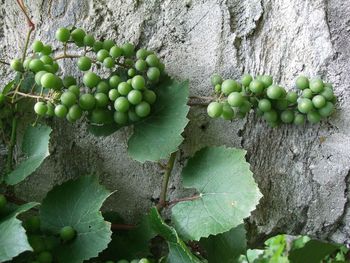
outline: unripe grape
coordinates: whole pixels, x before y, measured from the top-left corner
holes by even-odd
[[[101,80],[97,86],[96,92],[100,93],[104,93],[107,94],[110,89],[108,82],[105,80],[102,81]]]
[[[115,62],[111,57],[107,57],[103,60],[103,64],[106,68],[110,69],[114,67],[115,66]]]
[[[312,92],[316,93],[320,93],[322,92],[324,88],[324,84],[322,80],[320,79],[315,79],[310,82],[309,86],[312,91]]]
[[[124,56],[126,57],[130,57],[134,55],[135,52],[134,49],[135,48],[133,44],[129,43],[124,43],[126,44],[123,44],[121,48],[122,48]]]
[[[112,113],[108,110],[106,109],[96,108],[92,110],[89,116],[91,123],[98,124],[103,124],[109,121],[109,114]]]
[[[103,49],[103,43],[100,41],[95,41],[94,45],[93,46],[93,50],[94,52],[98,52],[99,50]]]
[[[96,102],[95,98],[92,94],[88,94],[88,93],[80,96],[79,101],[79,106],[84,110],[92,110],[95,106]]]
[[[109,57],[109,52],[107,50],[103,49],[102,49],[98,51],[96,57],[96,58],[99,62],[103,62],[105,58]]]
[[[75,85],[77,84],[76,79],[72,76],[65,76],[63,79],[63,86],[66,88],[71,87],[69,86]]]
[[[55,62],[52,64],[53,72],[54,73],[58,72],[59,68],[59,66],[57,62]]]
[[[217,118],[221,116],[223,109],[223,105],[221,103],[217,102],[212,102],[208,105],[207,110],[208,115],[212,118]]]
[[[244,99],[243,95],[239,92],[231,92],[233,93],[229,93],[231,94],[229,95],[227,100],[230,105],[234,107],[238,107],[241,106],[244,100]]]
[[[160,62],[158,66],[158,68],[162,74],[165,70],[165,64]]]
[[[35,73],[43,70],[44,68],[44,63],[39,59],[32,59],[30,63],[29,62],[29,67],[31,71],[35,72]]]
[[[85,56],[79,58],[77,64],[78,68],[82,71],[88,71],[91,67],[92,64],[91,59]]]
[[[140,120],[141,119],[136,113],[134,109],[129,109],[128,113],[128,117],[131,122],[136,122]]]
[[[32,216],[25,220],[23,224],[26,230],[31,233],[36,233],[40,231],[40,227],[41,223],[40,222],[40,218],[37,216]]]
[[[270,110],[272,111],[264,112],[263,118],[267,121],[267,122],[272,123],[276,122],[278,120],[278,116],[276,111],[274,110]]]
[[[151,104],[155,103],[156,99],[157,98],[156,93],[151,90],[145,90],[142,95],[143,95],[143,100],[149,103],[150,104]]]
[[[288,92],[286,96],[286,100],[290,103],[293,104],[297,102],[298,96],[296,92],[292,91]]]
[[[82,111],[80,107],[76,104],[72,106],[69,109],[68,114],[70,117],[70,118],[74,120],[74,121],[80,119],[82,115]]]
[[[76,103],[77,99],[76,95],[72,92],[71,91],[67,91],[65,92],[61,95],[60,100],[62,104],[69,108],[70,107]]]
[[[129,58],[126,58],[124,62],[124,64],[128,67],[132,67],[134,63],[133,59]]]
[[[127,97],[128,101],[132,104],[135,105],[139,104],[142,100],[142,93],[138,90],[132,90],[128,93]]]
[[[103,108],[104,108],[108,105],[109,101],[108,96],[106,94],[102,93],[96,93],[95,96],[96,103],[96,107]]]
[[[139,263],[139,259],[132,259],[134,260],[130,261],[130,263]]]
[[[72,240],[76,236],[76,232],[74,228],[70,226],[66,226],[62,228],[61,227],[60,234],[60,238],[64,241],[68,241]]]
[[[66,120],[71,123],[74,123],[76,120],[72,118],[71,118],[70,114],[67,114],[66,116]]]
[[[221,117],[226,120],[232,120],[234,117],[234,112],[230,105],[226,104],[224,105],[223,105]]]
[[[121,112],[117,111],[115,112],[114,113],[114,120],[117,124],[122,125],[123,125],[127,124],[128,120],[128,114],[125,112]]]
[[[143,59],[138,59],[135,64],[134,67],[135,65],[135,69],[141,72],[145,71],[147,69],[147,65],[146,61],[142,60]]]
[[[320,94],[328,101],[329,101],[333,99],[334,95],[332,88],[328,87],[325,87],[322,93]]]
[[[227,79],[222,82],[221,87],[222,92],[227,96],[231,93],[234,92],[238,92],[240,91],[240,87],[236,81],[231,79]]]
[[[47,251],[45,251],[41,252],[37,257],[37,260],[41,263],[51,263],[53,260],[52,254],[51,253]]]
[[[137,75],[133,77],[131,83],[132,87],[137,90],[143,90],[145,87],[145,80],[141,75]]]
[[[59,28],[56,32],[55,36],[57,40],[64,43],[68,42],[68,41],[70,38],[70,31],[66,28],[62,27],[64,28]]]
[[[271,110],[272,107],[271,102],[267,99],[261,99],[258,104],[258,108],[263,112],[267,112]]]
[[[222,92],[221,88],[221,84],[216,84],[218,85],[215,85],[214,89],[217,94],[220,94]]]
[[[118,88],[118,86],[121,82],[121,80],[119,76],[117,75],[113,75],[115,76],[110,77],[109,82],[110,87],[113,88]]]
[[[61,79],[52,73],[47,73],[43,75],[40,80],[41,84],[44,88],[52,89],[56,89],[56,90],[61,88],[62,87],[62,83]]]
[[[80,88],[78,86],[74,85],[70,86],[70,88],[69,86],[68,91],[70,91],[75,94],[77,98],[79,97],[80,93]]]
[[[248,113],[251,109],[251,103],[249,101],[245,100],[244,99],[242,105],[239,106],[239,108],[240,112],[244,113]]]
[[[44,116],[45,115],[47,111],[47,107],[45,103],[43,102],[37,102],[34,106],[34,110],[36,114],[40,116]]]
[[[294,117],[294,122],[292,122],[296,125],[303,125],[305,122],[305,115],[298,113],[296,113]]]
[[[312,98],[312,102],[314,107],[318,109],[321,108],[326,105],[326,99],[321,95],[316,95],[316,96]]]
[[[84,39],[84,38],[86,34],[84,30],[80,28],[78,28],[74,29],[71,33],[71,37],[73,41],[79,43],[83,43]]]
[[[157,67],[159,65],[159,61],[158,57],[154,54],[151,54],[147,56],[145,60],[147,64],[151,67]]]
[[[147,71],[147,75],[148,79],[152,81],[156,81],[158,80],[160,76],[160,72],[158,68],[154,67],[150,67]]]
[[[1,211],[5,208],[7,204],[7,200],[5,196],[2,194],[0,194],[0,211]]]
[[[307,113],[307,119],[310,123],[315,124],[319,122],[320,122],[321,118],[320,114],[316,111],[311,111]]]
[[[103,49],[108,50],[106,51],[110,51],[110,50],[115,44],[113,40],[106,39],[105,41],[104,39],[103,45]]]
[[[24,69],[29,70],[29,66],[30,62],[32,59],[27,57],[24,61],[23,64]]]
[[[285,123],[292,123],[294,119],[294,113],[290,110],[286,110],[282,112],[280,117],[282,122]]]
[[[276,101],[275,101],[274,105],[276,109],[280,110],[284,110],[288,108],[289,102],[285,99],[280,99]]]
[[[131,85],[129,83],[125,82],[121,82],[118,86],[118,92],[122,95],[126,96],[132,89]]]
[[[18,59],[13,59],[10,64],[11,69],[13,69],[15,71],[19,72],[23,72],[24,70],[24,68],[22,62]]]
[[[83,40],[84,45],[86,46],[93,47],[94,43],[95,43],[95,39],[92,35],[86,34]]]
[[[119,112],[127,112],[129,109],[130,105],[128,100],[124,97],[120,97],[116,99],[114,105],[115,110]]]
[[[28,235],[28,241],[30,245],[33,249],[35,253],[40,253],[46,249],[44,241],[42,237],[37,235]]]
[[[139,117],[144,118],[142,117],[146,117],[150,114],[151,110],[150,104],[148,104],[148,103],[144,101],[135,106],[135,112]]]
[[[334,109],[334,107],[333,103],[329,102],[327,102],[325,106],[319,109],[318,110],[318,114],[319,112],[320,116],[324,117],[328,117],[329,116],[333,113]]]
[[[55,108],[55,115],[60,118],[62,118],[66,117],[66,116],[68,112],[68,108],[67,110],[66,106],[62,105],[57,105]]]
[[[250,83],[249,88],[253,93],[261,93],[264,89],[264,83],[262,81],[258,80],[254,80]]]
[[[46,74],[48,72],[44,71],[40,71],[36,73],[35,76],[35,81],[37,85],[41,86],[41,80],[42,76]]]
[[[145,60],[149,53],[146,49],[140,48],[142,49],[139,49],[136,53],[136,57],[139,59]]]
[[[116,46],[115,46],[111,47],[111,48],[109,52],[110,56],[114,58],[118,58],[122,55],[123,51],[120,47]]]
[[[214,87],[215,86],[218,84],[222,84],[223,80],[221,76],[217,74],[213,74],[211,77],[211,83]]]
[[[129,77],[134,77],[136,74],[136,70],[134,68],[130,68],[127,73]]]
[[[47,110],[46,115],[49,117],[53,117],[54,115],[54,106],[51,102],[47,102]]]
[[[112,89],[108,92],[108,96],[111,101],[115,101],[120,95],[117,89]]]
[[[248,87],[249,87],[250,84],[253,79],[251,75],[247,74],[244,74],[241,79],[241,82],[243,86]]]
[[[309,79],[307,77],[303,76],[299,76],[296,80],[296,87],[301,90],[303,90],[309,88]]]
[[[306,113],[310,112],[313,108],[313,105],[311,100],[306,98],[303,98],[298,101],[298,110],[302,113]]]
[[[302,97],[305,98],[312,99],[313,95],[313,93],[311,89],[304,89],[302,92]]]
[[[97,86],[97,85],[100,81],[100,77],[96,74],[94,72],[88,71],[90,72],[86,72],[83,77],[83,82],[88,88],[92,88]]]
[[[138,262],[141,263],[150,263],[150,262],[147,258],[143,258]]]
[[[52,57],[48,55],[44,55],[40,57],[40,60],[45,64],[52,65],[53,63],[54,62]]]
[[[264,88],[266,88],[272,85],[273,81],[273,80],[272,76],[267,75],[263,75],[261,78],[261,82],[264,84]]]
[[[44,46],[41,51],[41,54],[44,55],[50,55],[52,52],[52,47],[49,45],[44,45]]]
[[[276,85],[273,85],[267,88],[267,96],[271,99],[278,99],[282,97],[284,92],[282,88]]]
[[[32,45],[32,50],[35,52],[41,52],[44,46],[42,42],[38,40],[35,40]]]

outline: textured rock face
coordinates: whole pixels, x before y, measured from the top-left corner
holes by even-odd
[[[264,196],[259,206],[248,221],[253,243],[267,235],[282,232],[293,234],[302,233],[342,242],[350,237],[350,214],[348,200],[348,193],[350,161],[349,113],[350,59],[350,2],[331,0],[280,0],[175,1],[171,0],[163,1],[114,1],[110,0],[82,1],[67,0],[49,1],[27,1],[37,26],[36,37],[52,42],[55,30],[61,26],[75,24],[98,36],[111,38],[120,43],[127,41],[153,49],[163,58],[169,74],[181,80],[189,79],[191,84],[191,94],[208,96],[211,92],[208,79],[213,72],[221,73],[226,77],[238,77],[244,72],[255,74],[267,73],[275,76],[276,81],[291,88],[295,77],[300,73],[312,76],[321,76],[334,84],[336,94],[340,97],[337,114],[320,124],[298,128],[290,126],[272,129],[252,114],[246,119],[231,123],[218,120],[209,120],[202,108],[192,108],[189,117],[191,121],[185,133],[186,141],[182,148],[172,180],[171,196],[185,196],[187,191],[181,189],[179,175],[185,160],[197,150],[206,145],[225,145],[245,148],[252,170]],[[53,185],[69,178],[88,173],[98,173],[107,188],[118,191],[108,200],[106,209],[114,209],[133,221],[150,207],[159,194],[161,172],[157,164],[147,163],[143,165],[131,160],[126,153],[126,142],[130,131],[126,128],[107,138],[96,138],[88,134],[83,123],[72,125],[56,120],[52,123],[54,130],[51,146],[51,155],[37,172],[17,188],[18,194],[28,200],[40,200]],[[15,57],[18,49],[23,45],[26,28],[18,8],[11,0],[2,0],[0,8],[0,57],[7,59]],[[75,73],[75,67],[71,61],[65,61],[64,67],[67,73]],[[6,70],[0,67],[0,74],[5,74]]]

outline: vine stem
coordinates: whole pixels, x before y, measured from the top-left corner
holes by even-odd
[[[166,202],[167,193],[169,181],[174,165],[176,158],[177,152],[173,152],[175,153],[172,153],[168,161],[164,174],[161,191],[158,204],[157,205],[157,209],[160,210],[165,207],[167,203]]]
[[[0,64],[9,65],[11,64],[3,60],[0,60]]]
[[[36,27],[30,27],[29,31],[28,32],[26,37],[24,49],[23,48],[22,62],[24,62],[24,60],[25,60],[28,47],[30,39],[30,37],[35,28]]]
[[[79,55],[65,54],[61,54],[63,55],[60,55],[54,58],[54,61],[56,61],[61,59],[72,58],[70,59],[82,57]]]

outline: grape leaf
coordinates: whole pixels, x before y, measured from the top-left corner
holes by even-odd
[[[15,83],[15,80],[10,81],[8,84],[6,84],[2,91],[3,94],[5,95],[11,90]]]
[[[71,180],[53,188],[44,199],[40,210],[40,214],[43,230],[55,234],[59,233],[60,229],[65,226],[72,226],[77,232],[77,236],[73,241],[65,244],[61,243],[53,252],[55,257],[59,262],[70,263],[78,263],[96,256],[102,251],[107,248],[108,244],[111,240],[111,236],[110,223],[105,221],[99,210],[105,200],[110,194],[107,190],[98,183],[98,179],[93,176],[82,176],[75,180]]]
[[[160,216],[156,208],[152,208],[149,215],[152,229],[161,236],[168,242],[169,254],[167,260],[168,263],[199,263],[201,262],[198,258],[194,256],[185,244],[179,237],[175,229],[167,225]]]
[[[186,167],[182,170],[183,183],[186,188],[194,188],[198,190],[198,198],[190,201],[181,202],[175,205],[172,209],[172,219],[176,229],[183,238],[187,240],[198,240],[202,237],[206,237],[225,232],[243,223],[243,219],[249,216],[251,211],[254,210],[262,195],[261,194],[249,168],[249,164],[245,161],[245,151],[240,149],[220,147],[205,148],[196,153],[194,157],[189,160]]]
[[[156,87],[155,91],[157,95],[157,100],[152,107],[153,111],[149,117],[135,124],[134,128],[134,132],[128,143],[128,152],[131,157],[139,162],[152,161],[157,161],[161,159],[165,159],[169,157],[171,153],[175,152],[183,140],[182,133],[188,122],[187,115],[189,111],[189,107],[187,104],[189,94],[188,81],[179,83],[167,77],[160,85]]]
[[[22,181],[36,170],[42,163],[47,156],[49,156],[49,144],[50,134],[52,130],[49,126],[42,125],[34,126],[29,126],[26,131],[23,138],[22,148],[22,152],[28,157],[16,167],[15,170],[10,173],[6,176],[5,181],[8,185],[14,185]]]
[[[39,204],[37,203],[28,203],[18,207],[8,215],[4,219],[0,220],[0,262],[4,262],[10,260],[14,257],[25,251],[32,251],[32,249],[28,242],[25,229],[22,226],[22,222],[16,218],[18,214],[25,212]]]
[[[237,262],[240,255],[245,254],[246,250],[246,232],[243,223],[227,232],[213,236],[209,236],[208,238],[202,238],[199,243],[205,248],[208,256],[207,258],[209,263],[223,262],[228,263],[232,263]]]

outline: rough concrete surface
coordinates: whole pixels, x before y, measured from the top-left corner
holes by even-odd
[[[333,0],[230,0],[224,1],[208,0],[179,1],[171,0],[162,1],[62,0],[48,1],[26,0],[37,26],[34,36],[52,43],[56,28],[73,24],[83,27],[96,36],[113,38],[119,43],[129,41],[155,50],[165,62],[169,74],[181,80],[190,79],[191,95],[210,95],[209,77],[214,71],[235,79],[245,72],[274,75],[276,81],[291,88],[295,78],[300,73],[312,76],[320,76],[334,84],[336,93],[339,97],[338,111],[334,116],[318,125],[308,125],[299,128],[287,125],[273,130],[251,113],[247,119],[231,122],[209,119],[202,108],[193,108],[189,115],[191,121],[185,132],[186,141],[182,148],[172,181],[171,196],[185,196],[185,192],[181,189],[179,175],[185,160],[197,150],[206,145],[225,145],[245,148],[248,152],[247,157],[264,196],[257,209],[248,221],[252,242],[259,241],[267,235],[279,233],[306,234],[343,243],[350,235],[349,185],[350,153],[349,120],[350,80],[350,2]],[[51,142],[51,154],[38,171],[16,189],[19,195],[28,200],[40,200],[53,185],[69,178],[88,173],[97,173],[107,188],[118,191],[106,202],[106,209],[113,209],[126,216],[127,220],[133,222],[153,204],[152,200],[158,196],[161,178],[161,172],[157,164],[147,163],[143,165],[131,160],[126,153],[126,142],[131,129],[125,129],[105,138],[97,138],[87,133],[84,123],[73,125],[56,119],[52,124],[54,130]],[[0,57],[8,60],[16,56],[18,49],[23,45],[26,29],[22,15],[13,0],[0,0]],[[75,73],[75,67],[71,61],[66,61],[64,65],[66,72]],[[1,75],[7,72],[0,68]]]

